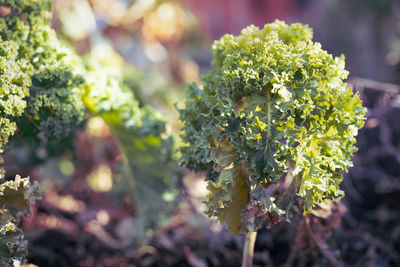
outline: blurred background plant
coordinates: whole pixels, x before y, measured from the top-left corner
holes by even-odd
[[[221,228],[219,224],[203,215],[205,194],[204,174],[197,175],[176,167],[177,149],[180,145],[178,113],[174,106],[182,107],[186,84],[191,81],[200,82],[200,76],[209,71],[211,59],[210,43],[225,33],[239,34],[240,29],[250,24],[260,26],[278,19],[309,24],[314,30],[314,40],[322,43],[324,49],[336,56],[346,54],[346,67],[350,72],[349,84],[359,91],[368,111],[366,125],[357,138],[358,153],[354,157],[354,166],[344,178],[342,189],[347,193],[341,202],[321,205],[314,214],[293,219],[291,224],[281,223],[271,230],[260,230],[256,244],[254,262],[256,266],[395,266],[400,264],[400,120],[400,87],[396,84],[400,83],[400,7],[397,0],[346,0],[223,0],[219,1],[203,0],[55,0],[51,21],[62,45],[76,51],[80,57],[77,71],[84,75],[83,100],[86,110],[83,120],[68,138],[49,149],[15,146],[4,155],[7,177],[18,175],[34,177],[40,184],[44,195],[31,218],[22,222],[30,247],[28,261],[39,266],[240,266],[242,240]],[[8,10],[1,8],[0,15],[6,15]]]

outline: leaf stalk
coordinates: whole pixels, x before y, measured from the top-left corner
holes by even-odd
[[[254,250],[255,242],[257,234],[257,232],[248,232],[245,237],[245,243],[243,251],[243,254],[242,267],[251,267],[253,266],[253,262]]]

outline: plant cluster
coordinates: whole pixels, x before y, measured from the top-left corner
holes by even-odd
[[[28,152],[28,166],[62,153],[71,147],[74,134],[83,124],[85,116],[100,116],[109,126],[127,161],[118,172],[121,182],[125,186],[122,193],[134,196],[139,216],[137,229],[138,235],[143,235],[148,227],[157,226],[161,220],[154,216],[170,212],[170,204],[175,198],[177,194],[174,177],[178,177],[173,160],[173,139],[165,135],[165,119],[151,107],[140,107],[131,90],[123,85],[121,73],[122,65],[108,66],[108,59],[116,55],[95,50],[83,60],[59,40],[50,23],[51,0],[26,0],[8,1],[0,0],[0,6],[5,13],[0,19],[0,151],[5,153],[22,147]],[[37,181],[32,185],[27,178],[17,177],[13,180],[5,181],[1,180],[0,189],[0,257],[2,266],[12,265],[14,261],[24,262],[27,247],[22,232],[18,227],[21,216],[29,215],[30,206],[39,198],[40,192]],[[0,179],[5,179],[5,171],[1,169]]]
[[[344,57],[334,57],[322,49],[319,43],[312,42],[312,31],[308,26],[275,21],[262,29],[252,26],[245,28],[239,36],[225,35],[212,46],[213,56],[212,69],[203,79],[202,88],[193,83],[188,87],[186,107],[179,110],[183,126],[182,165],[192,170],[207,172],[209,194],[206,203],[208,216],[215,216],[234,234],[249,232],[252,242],[246,242],[245,250],[252,251],[256,232],[265,222],[269,226],[283,219],[289,220],[294,214],[308,213],[328,200],[339,198],[344,194],[339,187],[343,173],[352,166],[351,157],[356,150],[355,137],[364,123],[365,111],[359,97],[344,82],[348,74],[344,67]],[[80,128],[85,126],[85,118],[96,116],[105,122],[123,157],[112,169],[114,173],[112,194],[120,198],[128,196],[134,200],[134,209],[137,216],[135,237],[143,238],[166,221],[179,199],[179,172],[175,164],[174,139],[167,131],[165,118],[153,108],[137,101],[130,85],[134,79],[124,76],[125,63],[109,45],[104,43],[95,28],[90,34],[98,38],[91,52],[81,58],[59,40],[50,23],[51,0],[0,0],[0,160],[2,165],[2,156],[22,148],[30,166],[71,149],[73,137]],[[31,207],[40,197],[39,185],[19,176],[6,180],[4,168],[0,168],[0,266],[12,266],[25,261],[27,242],[19,225],[22,216],[29,216]],[[245,260],[251,264],[251,257]],[[310,222],[301,227],[309,227]]]
[[[363,127],[365,111],[358,96],[343,81],[349,73],[344,69],[344,56],[334,57],[322,49],[320,44],[312,41],[312,29],[302,24],[287,24],[277,20],[262,29],[252,26],[243,29],[239,37],[227,34],[213,44],[212,49],[213,54],[212,69],[203,79],[203,89],[193,83],[188,88],[186,108],[180,110],[180,118],[184,123],[182,139],[188,144],[181,148],[183,165],[195,171],[206,170],[210,193],[206,202],[208,215],[215,216],[234,233],[255,232],[265,221],[270,225],[284,217],[288,220],[293,213],[309,213],[313,207],[326,199],[332,199],[344,196],[339,187],[343,173],[352,166],[351,157],[356,150],[354,144],[358,129]]]

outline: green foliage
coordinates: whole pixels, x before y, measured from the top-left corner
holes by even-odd
[[[165,129],[165,122],[162,115],[158,113],[153,109],[149,107],[139,108],[138,102],[135,98],[131,90],[122,84],[122,73],[120,68],[122,63],[117,60],[114,62],[107,62],[106,58],[118,58],[118,55],[111,48],[104,44],[99,46],[93,51],[88,59],[86,77],[87,80],[85,93],[83,97],[84,102],[89,110],[93,113],[99,115],[112,127],[123,128],[127,131],[140,136],[145,136],[149,134],[160,135]]]
[[[31,185],[28,178],[23,178],[16,176],[15,180],[4,181],[5,171],[0,166],[0,266],[14,266],[15,261],[24,262],[27,251],[27,242],[24,238],[23,232],[18,226],[21,216],[29,216],[30,208],[38,199],[40,194],[37,182],[33,185]],[[26,99],[29,95],[29,90],[28,88],[31,84],[31,76],[33,73],[33,68],[27,59],[21,58],[19,52],[21,47],[14,41],[4,41],[0,39],[0,126],[0,164],[3,164],[1,155],[10,136],[12,136],[17,129],[16,119],[23,114],[24,110],[27,106]]]
[[[0,5],[10,7],[12,13],[0,18],[0,35],[2,42],[12,42],[19,47],[16,59],[22,62],[29,61],[33,67],[33,73],[29,73],[25,70],[32,82],[29,88],[30,97],[25,99],[26,105],[24,115],[16,121],[19,130],[20,136],[24,143],[37,144],[42,147],[50,143],[55,143],[71,135],[83,119],[84,107],[81,100],[82,88],[84,79],[74,71],[80,61],[57,40],[57,36],[50,24],[48,12],[51,6],[51,1],[19,0],[21,1],[1,1]],[[27,90],[21,97],[28,96]],[[25,104],[18,107],[23,111]]]
[[[0,0],[0,6],[8,7],[9,8],[14,12],[21,15],[26,16],[32,15],[33,16],[38,16],[45,13],[45,12],[49,12],[51,9],[51,0],[11,0],[13,1],[7,0]]]
[[[131,90],[123,84],[123,74],[121,70],[124,66],[118,55],[107,44],[99,44],[92,52],[87,61],[87,87],[83,98],[86,105],[95,115],[100,115],[110,128],[112,134],[126,159],[126,164],[123,164],[116,174],[116,184],[113,189],[113,193],[117,196],[131,196],[134,200],[135,208],[137,212],[137,219],[135,223],[135,236],[142,238],[148,228],[154,229],[161,225],[171,213],[178,194],[177,183],[179,176],[174,158],[172,137],[165,136],[165,118],[150,106],[140,107]]]
[[[4,149],[4,145],[8,142],[9,137],[14,134],[16,127],[15,118],[21,116],[26,106],[26,101],[23,99],[30,94],[28,88],[31,84],[30,76],[32,72],[32,67],[26,59],[18,59],[18,46],[15,42],[9,41],[0,42],[0,85],[1,83],[0,92],[0,152]]]
[[[5,1],[1,0],[0,6],[10,8],[10,13],[0,18],[0,152],[2,153],[10,136],[17,132],[16,136],[11,139],[13,144],[25,143],[32,147],[45,146],[58,142],[70,136],[83,118],[84,107],[81,98],[84,79],[75,73],[75,69],[79,66],[79,60],[57,40],[56,34],[50,25],[49,16],[51,1],[36,0]],[[18,175],[14,180],[4,181],[4,170],[0,167],[0,266],[11,266],[24,261],[27,250],[27,244],[22,231],[18,226],[21,216],[28,216],[31,205],[39,198],[40,194],[37,183],[31,184],[28,177],[21,179]]]
[[[252,25],[244,29],[239,36],[226,35],[212,45],[213,56],[212,69],[203,79],[205,88],[201,89],[195,84],[190,84],[187,94],[186,108],[180,110],[180,118],[184,123],[183,140],[188,144],[181,148],[183,165],[195,171],[207,170],[210,192],[207,202],[207,214],[217,216],[232,232],[237,233],[256,230],[264,220],[274,224],[282,214],[302,210],[309,213],[313,206],[328,198],[337,198],[344,194],[339,188],[343,172],[352,166],[351,157],[356,150],[354,144],[358,129],[363,126],[365,112],[358,95],[354,95],[343,80],[349,74],[344,68],[344,56],[334,58],[321,48],[321,44],[312,42],[312,30],[307,26],[300,24],[288,25],[278,20],[260,29]],[[290,186],[283,192],[281,183],[288,172],[293,176]],[[291,180],[290,174],[285,180]]]
[[[19,223],[22,216],[30,216],[30,208],[40,197],[40,192],[38,183],[31,184],[28,178],[21,178],[20,176],[16,176],[14,180],[4,181],[2,176],[0,176],[0,266],[15,266],[15,261],[24,262],[27,251],[27,242],[24,238],[23,231],[18,226]]]
[[[127,160],[127,164],[121,165],[120,176],[114,189],[124,196],[128,195],[134,197],[138,217],[136,230],[138,236],[142,236],[148,228],[160,225],[170,212],[177,195],[176,182],[178,175],[173,152],[173,139],[165,133],[165,118],[149,106],[141,108],[130,89],[122,82],[125,78],[126,84],[134,82],[122,76],[122,60],[110,50],[100,51],[101,44],[94,50],[88,59],[87,65],[83,65],[81,59],[60,42],[50,24],[51,1],[20,0],[12,2],[0,0],[0,6],[10,7],[10,14],[0,18],[0,41],[5,45],[9,43],[15,44],[15,52],[9,60],[17,62],[10,66],[26,64],[26,69],[21,71],[26,75],[26,84],[19,84],[25,94],[21,96],[17,114],[2,114],[2,125],[1,139],[2,145],[15,130],[19,133],[10,139],[13,149],[8,155],[17,155],[18,163],[24,165],[31,165],[37,162],[37,156],[41,160],[48,159],[49,154],[63,152],[68,145],[66,145],[84,117],[85,106],[92,114],[101,116],[109,126]],[[10,92],[5,92],[6,101],[11,96]]]

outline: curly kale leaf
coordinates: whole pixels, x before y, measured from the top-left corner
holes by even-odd
[[[17,175],[14,180],[4,181],[0,176],[0,266],[13,266],[14,262],[17,261],[24,262],[27,254],[27,242],[24,238],[24,233],[18,226],[22,216],[30,217],[30,209],[39,198],[40,200],[40,191],[38,183],[31,184],[28,178],[22,178]]]
[[[6,7],[10,8],[13,12],[19,15],[23,15],[27,16],[30,15],[34,16],[38,16],[44,13],[44,12],[48,12],[51,11],[51,5],[52,1],[50,0],[11,0],[13,1],[7,0],[0,0],[0,6]]]
[[[81,100],[84,81],[83,77],[76,72],[79,66],[79,60],[70,50],[60,43],[55,32],[51,27],[49,19],[42,13],[49,11],[51,6],[51,1],[19,0],[21,1],[1,1],[0,5],[10,7],[12,13],[0,18],[0,36],[3,41],[16,43],[18,54],[16,58],[22,62],[29,62],[33,67],[32,73],[25,70],[33,82],[29,86],[29,97],[27,97],[28,91],[21,97],[24,102],[20,106],[20,110],[25,109],[24,115],[16,121],[19,132],[20,139],[16,138],[16,143],[22,142],[40,146],[56,143],[72,135],[75,129],[79,126],[84,114],[84,106]]]
[[[15,42],[9,41],[1,41],[0,44],[0,153],[4,148],[5,144],[7,143],[10,136],[13,135],[16,130],[16,125],[15,118],[22,115],[27,105],[25,99],[29,94],[29,90],[28,88],[31,84],[30,74],[32,73],[32,67],[26,59],[18,59],[18,46]]]
[[[226,35],[212,45],[213,56],[212,69],[203,79],[203,89],[194,84],[189,86],[187,95],[186,108],[180,110],[180,118],[184,123],[182,139],[188,144],[181,149],[183,165],[194,170],[206,170],[212,174],[213,180],[209,182],[211,190],[209,199],[214,199],[216,194],[222,190],[235,190],[235,185],[243,174],[247,176],[245,184],[249,191],[247,207],[243,204],[235,213],[242,218],[240,227],[234,227],[243,232],[247,229],[258,229],[261,217],[271,222],[285,211],[294,210],[310,212],[313,206],[328,198],[337,198],[344,194],[339,188],[343,173],[352,166],[351,157],[356,150],[355,144],[357,132],[363,125],[365,112],[358,95],[353,93],[343,80],[347,77],[348,73],[344,68],[344,56],[334,58],[321,48],[321,44],[312,42],[312,30],[307,26],[300,24],[288,25],[280,21],[275,21],[261,29],[251,25],[243,30],[239,36]],[[232,173],[243,173],[237,177],[230,178],[232,188],[228,189],[221,179],[226,180],[226,172],[218,166],[223,153],[216,157],[211,154],[214,149],[231,151],[232,157],[231,163]],[[292,180],[297,196],[295,209],[292,196],[285,196],[286,201],[279,200],[284,194],[284,178],[288,172],[294,176]],[[209,205],[207,213],[218,216],[223,222],[223,214],[230,204],[222,203]],[[224,197],[224,201],[234,202],[233,197]],[[255,192],[265,187],[269,193]],[[275,186],[279,194],[272,192]],[[285,205],[275,206],[278,202]],[[285,188],[294,188],[287,184]]]

